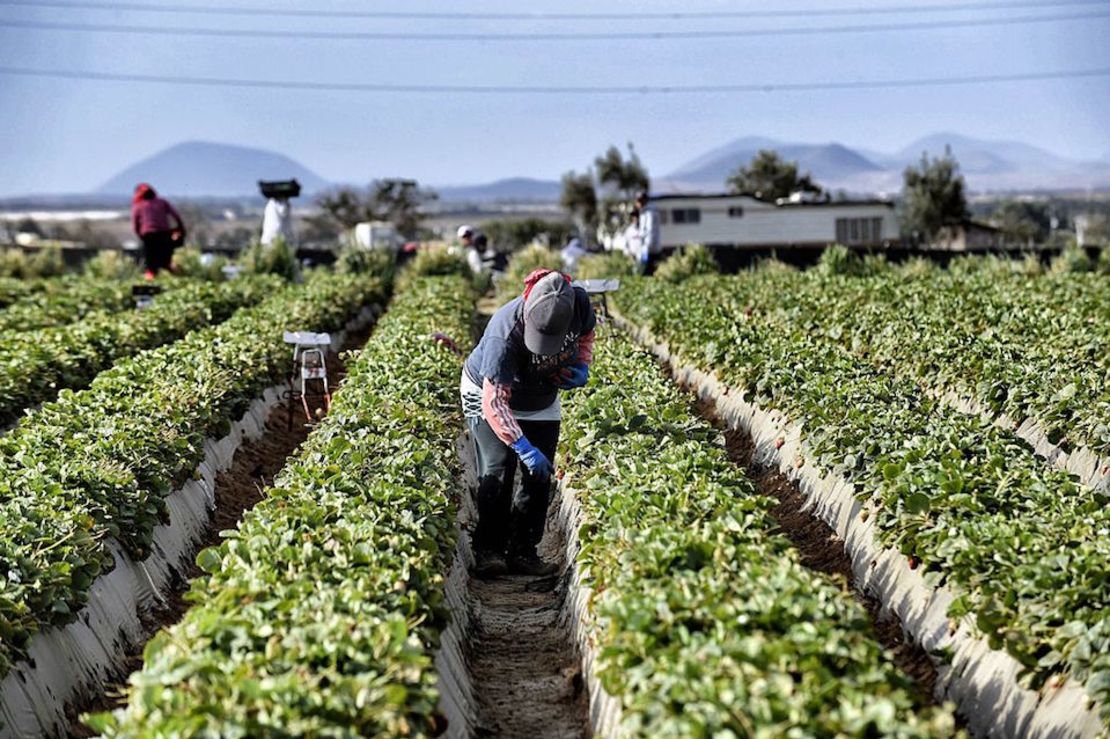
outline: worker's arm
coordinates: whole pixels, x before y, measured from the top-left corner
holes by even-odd
[[[186,231],[186,227],[184,221],[180,215],[169,201],[164,201],[168,213],[173,217],[177,224],[177,228],[181,231],[183,236]]]
[[[507,384],[501,384],[484,377],[482,389],[482,404],[483,416],[499,439],[509,447],[523,437],[523,433],[511,410],[509,403],[511,396],[511,386]]]
[[[595,331],[591,330],[578,339],[578,360],[588,365],[592,362],[593,352],[593,348],[595,340]]]
[[[133,231],[137,236],[141,236],[140,229],[139,205],[133,205],[132,208],[131,219]]]

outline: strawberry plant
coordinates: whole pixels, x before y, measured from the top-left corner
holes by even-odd
[[[114,312],[134,309],[134,300],[131,295],[130,284],[115,279],[91,279],[86,277],[68,276],[54,279],[39,281],[40,288],[26,293],[0,311],[0,336],[7,333],[67,324],[95,311]]]
[[[877,540],[911,558],[930,585],[946,585],[956,596],[949,615],[969,618],[996,649],[1004,649],[1026,668],[1025,682],[1036,689],[1055,676],[1073,676],[1110,712],[1110,585],[1104,564],[1110,559],[1110,511],[1104,499],[1034,456],[1026,443],[979,417],[960,413],[926,392],[935,378],[947,376],[961,351],[973,357],[978,341],[996,341],[992,326],[1006,325],[1006,316],[1020,302],[1013,284],[993,289],[997,307],[984,307],[979,331],[957,330],[948,354],[927,354],[941,332],[920,330],[916,302],[892,299],[883,319],[872,316],[869,307],[885,287],[875,279],[756,273],[748,276],[696,278],[679,289],[641,279],[627,282],[613,301],[627,318],[647,327],[689,363],[716,373],[727,386],[800,425],[805,455],[822,473],[836,472],[850,482],[875,521]],[[1078,291],[1060,282],[1035,283],[1025,301],[1063,315],[1053,325],[1078,325],[1054,289],[1081,300]],[[882,349],[887,336],[902,335],[899,351]],[[1093,306],[1082,310],[1098,325],[1106,314]],[[999,346],[1025,347],[1016,333]],[[900,368],[922,356],[920,368],[907,372]],[[1074,346],[1074,338],[1056,339],[1055,347]],[[999,366],[998,382],[1014,388]],[[960,312],[949,306],[949,319],[959,321]],[[855,278],[871,289],[845,285]],[[1022,348],[1019,359],[1041,350]],[[843,306],[830,307],[842,293]],[[992,291],[984,277],[981,292]]]
[[[923,708],[913,685],[891,662],[873,636],[866,612],[841,585],[803,566],[789,543],[777,533],[769,513],[774,501],[761,495],[728,457],[719,433],[691,412],[689,399],[662,373],[651,355],[635,348],[623,333],[605,327],[598,339],[590,386],[565,398],[563,464],[583,510],[577,566],[592,594],[586,626],[597,649],[595,668],[602,685],[622,706],[622,736],[947,736],[956,733],[949,708]]]
[[[131,676],[128,706],[87,720],[107,737],[194,735],[428,736],[441,727],[433,655],[447,618],[443,581],[454,552],[455,523],[451,498],[459,493],[461,474],[454,444],[461,427],[456,390],[461,359],[431,336],[438,331],[468,345],[474,297],[467,281],[456,275],[409,278],[365,347],[356,357],[328,415],[277,478],[267,495],[217,547],[200,552],[197,561],[207,574],[194,582],[188,597],[193,605],[181,622],[160,634],[146,647],[143,669]]]
[[[0,425],[10,424],[28,407],[53,398],[63,389],[84,387],[101,371],[119,359],[179,338],[196,328],[225,320],[240,307],[257,303],[277,287],[277,280],[253,278],[226,284],[195,283],[181,285],[163,294],[149,309],[116,313],[94,312],[73,323],[35,330],[0,333]]]
[[[64,391],[0,439],[0,587],[0,674],[42,625],[69,623],[86,601],[92,580],[113,565],[107,542],[115,538],[133,558],[142,559],[148,554],[154,526],[167,520],[164,496],[181,485],[203,459],[205,439],[221,436],[265,388],[282,380],[289,365],[289,351],[281,332],[293,327],[332,330],[340,328],[361,306],[383,300],[383,283],[371,277],[340,277],[319,273],[300,286],[279,289],[254,307],[244,308],[220,325],[191,332],[181,340],[136,355],[99,374],[87,389],[78,392]]]

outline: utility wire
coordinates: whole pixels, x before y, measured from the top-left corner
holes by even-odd
[[[597,12],[593,13],[553,11],[513,12],[288,9],[227,5],[152,5],[135,2],[89,2],[85,0],[0,0],[0,6],[9,6],[179,14],[192,13],[276,17],[321,18],[339,18],[503,21],[621,20],[626,21],[649,20],[733,19],[901,14],[907,13],[986,11],[1004,9],[1050,7],[1073,5],[1103,4],[1105,0],[1005,0],[998,2],[931,3],[887,6],[862,6],[831,8],[785,8],[746,10]]]
[[[715,84],[693,85],[587,86],[480,85],[363,83],[222,78],[195,76],[173,76],[0,66],[0,74],[28,77],[125,82],[155,83],[192,86],[323,91],[435,94],[459,93],[472,94],[518,94],[537,95],[560,94],[600,95],[645,94],[741,93],[893,88],[908,88],[1063,79],[1110,77],[1110,67],[1079,70],[1048,71],[976,76],[865,80],[832,80],[805,82]]]
[[[482,33],[475,35],[450,32],[332,31],[176,27],[0,19],[0,27],[28,30],[69,31],[88,33],[115,33],[181,37],[194,36],[233,38],[271,38],[313,40],[365,40],[463,42],[470,44],[477,42],[594,41],[602,40],[643,41],[673,39],[698,39],[811,35],[924,30],[934,30],[1096,19],[1110,17],[1110,4],[1105,9],[1071,14],[1008,17],[989,19],[973,19],[860,25],[856,24],[803,27],[756,28],[673,31],[645,31],[632,34],[620,31],[588,32]]]

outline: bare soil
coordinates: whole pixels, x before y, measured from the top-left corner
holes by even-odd
[[[802,564],[835,579],[864,606],[871,618],[877,639],[888,652],[896,666],[917,684],[922,702],[927,705],[936,705],[934,693],[937,676],[935,666],[925,651],[919,646],[906,641],[901,623],[895,615],[881,615],[881,604],[874,598],[851,586],[853,575],[850,558],[846,552],[843,539],[824,522],[803,509],[806,499],[796,484],[777,468],[758,465],[754,461],[754,445],[750,436],[742,430],[727,428],[716,413],[715,403],[702,399],[695,402],[697,413],[723,431],[727,450],[733,462],[742,467],[759,492],[778,501],[770,512],[781,533],[791,541],[799,552]]]
[[[315,426],[307,422],[302,405],[297,401],[291,410],[286,402],[273,406],[267,419],[264,432],[259,438],[243,443],[235,453],[231,466],[217,476],[215,488],[215,510],[206,538],[197,546],[197,550],[220,544],[220,532],[236,527],[246,512],[263,499],[265,490]],[[186,598],[191,581],[204,573],[191,560],[169,592],[164,594],[166,606],[142,615],[146,633],[143,643],[127,653],[122,670],[115,679],[106,683],[101,694],[68,711],[71,721],[70,738],[78,739],[95,736],[95,732],[78,720],[80,715],[113,710],[127,702],[125,690],[128,677],[143,666],[142,655],[145,643],[159,631],[178,622],[191,605]],[[346,374],[346,368],[340,354],[331,352],[327,358],[329,385],[333,396]],[[372,333],[372,326],[349,335],[341,352],[361,347]],[[309,396],[309,408],[322,415],[324,402],[322,397]]]
[[[547,532],[539,548],[542,558],[560,564],[560,574],[544,577],[509,575],[492,579],[468,578],[468,597],[471,621],[468,639],[468,664],[480,722],[476,737],[550,737],[564,739],[581,739],[590,736],[589,709],[578,649],[563,611],[569,586],[565,558],[565,540],[554,516],[549,516]]]

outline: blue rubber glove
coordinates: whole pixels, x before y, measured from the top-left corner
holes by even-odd
[[[542,452],[532,445],[526,437],[522,437],[511,445],[523,463],[533,475],[543,478],[549,478],[554,472],[552,464]]]
[[[574,365],[560,370],[560,381],[556,384],[560,389],[568,390],[585,386],[587,384],[589,375],[588,366],[585,362],[579,362]]]

